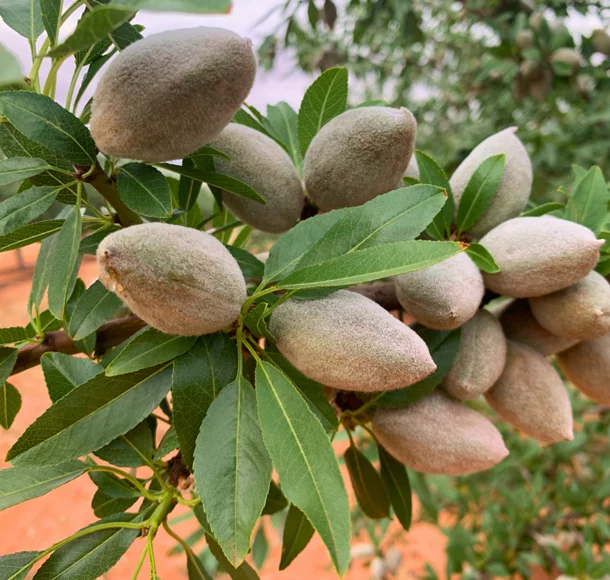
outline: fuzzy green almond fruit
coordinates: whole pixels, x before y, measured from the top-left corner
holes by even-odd
[[[527,346],[508,340],[507,356],[504,371],[492,388],[484,394],[489,405],[505,420],[526,434],[545,444],[573,440],[573,429],[572,410],[568,394],[561,378],[555,369],[541,354]]]
[[[516,36],[515,43],[518,48],[522,50],[533,47],[535,43],[535,37],[533,31],[528,29],[523,29],[518,32]]]
[[[501,435],[494,425],[483,415],[437,391],[404,408],[377,408],[372,423],[373,433],[382,446],[398,460],[412,469],[423,473],[449,475],[464,475],[489,469],[503,460],[508,454]]]
[[[499,225],[483,237],[479,242],[491,253],[500,269],[499,273],[482,273],[487,288],[499,294],[520,298],[536,297],[555,292],[576,283],[593,269],[599,260],[599,251],[604,242],[596,239],[594,234],[588,228],[570,221],[548,216],[539,217],[520,217],[509,220]]]
[[[431,267],[399,275],[394,278],[397,297],[406,313],[425,326],[439,330],[448,330],[457,328],[472,318],[478,310],[484,294],[483,278],[476,265],[466,253],[463,252]]]
[[[556,359],[561,370],[569,381],[588,397],[601,405],[610,405],[610,334],[602,337],[581,342],[557,355]]]
[[[485,310],[480,309],[475,316],[463,325],[458,351],[452,367],[443,380],[442,386],[454,398],[462,400],[471,400],[488,391],[498,379],[502,373],[505,365],[507,348],[506,340],[500,323],[493,315]]]
[[[610,35],[605,31],[601,29],[598,29],[593,31],[591,38],[593,46],[596,52],[599,52],[605,55],[610,55]]]
[[[161,223],[148,223],[123,229],[109,235],[98,245],[97,256],[100,282],[108,289],[116,293],[130,309],[152,327],[169,334],[194,336],[216,332],[230,325],[236,320],[247,297],[245,280],[235,259],[217,239],[207,233],[191,228]]]
[[[329,387],[354,391],[374,392],[390,390],[408,386],[421,380],[436,370],[436,366],[424,341],[412,330],[370,299],[351,291],[342,290],[317,300],[288,300],[275,309],[270,320],[269,329],[275,338],[278,349],[296,368],[309,378]]]
[[[478,145],[474,149],[458,167],[450,179],[450,183],[455,202],[456,212],[463,193],[470,179],[482,162],[492,156],[502,154],[506,156],[504,171],[502,179],[495,194],[486,210],[473,226],[467,233],[474,238],[479,238],[501,223],[520,214],[526,206],[531,193],[532,183],[532,166],[528,154],[523,145],[515,134],[517,129],[512,127],[490,136]]]
[[[306,191],[311,200],[324,211],[346,207],[357,206],[394,189],[406,170],[413,153],[416,134],[416,122],[411,112],[404,108],[396,109],[385,107],[364,107],[346,111],[333,119],[322,128],[312,141],[305,156],[303,170]]]
[[[93,97],[91,124],[91,133],[99,149],[108,155],[151,162],[165,161],[182,158],[213,140],[231,120],[251,90],[256,72],[256,62],[251,41],[223,28],[198,27],[159,33],[133,43],[117,55],[101,78]]]
[[[551,63],[565,65],[572,75],[578,68],[581,61],[581,56],[579,52],[571,48],[563,47],[553,52],[550,59]]]
[[[271,233],[282,233],[290,229],[299,221],[304,203],[304,194],[301,181],[289,156],[280,145],[259,131],[243,125],[231,123],[215,138],[211,145],[230,156],[231,162],[216,157],[215,164],[218,171],[249,184],[266,200],[265,205],[226,191],[221,192],[223,201],[233,214],[245,223],[256,229]]]

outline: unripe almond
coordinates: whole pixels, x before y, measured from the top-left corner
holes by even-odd
[[[500,324],[494,316],[482,308],[477,314],[462,327],[461,336],[457,355],[450,370],[443,380],[442,385],[447,392],[454,397],[461,400],[469,400],[475,398],[490,389],[502,373],[506,359],[506,340]]]
[[[535,38],[532,30],[526,29],[521,30],[517,33],[515,42],[517,47],[522,50],[534,46]]]
[[[162,223],[148,223],[123,229],[109,235],[98,245],[97,256],[100,280],[104,286],[118,295],[133,312],[151,326],[166,333],[187,336],[193,336],[216,332],[232,324],[237,318],[247,296],[245,280],[235,259],[217,239],[207,233],[190,228]]]
[[[152,162],[165,161],[184,157],[215,138],[230,121],[249,93],[254,81],[256,64],[251,42],[228,30],[208,27],[194,28],[162,32],[131,44],[114,59],[102,77],[94,94],[92,106],[91,131],[96,144],[103,153],[115,156]]]
[[[506,155],[503,177],[494,196],[486,210],[473,226],[468,233],[475,238],[479,238],[504,221],[519,215],[525,207],[530,196],[532,185],[532,165],[526,150],[521,142],[515,135],[517,129],[513,127],[492,135],[479,144],[458,167],[450,179],[450,183],[453,195],[456,202],[456,211],[463,193],[470,179],[481,163],[491,156],[502,154]]]
[[[308,377],[324,385],[347,390],[372,392],[389,390],[404,387],[417,382],[432,373],[436,368],[425,343],[416,333],[373,301],[354,292],[343,290],[317,300],[289,300],[277,307],[271,316],[269,328],[276,339],[278,349],[295,367]]]
[[[569,381],[592,400],[602,405],[610,405],[610,333],[602,337],[581,342],[569,349],[557,355],[556,359],[561,370]]]
[[[541,326],[532,313],[528,300],[521,299],[513,302],[500,314],[500,321],[506,338],[529,346],[544,356],[553,355],[573,346],[578,340],[556,336]]]
[[[294,226],[299,221],[304,203],[304,194],[300,179],[288,154],[275,141],[258,131],[243,125],[230,123],[210,145],[229,155],[231,161],[215,158],[216,169],[222,173],[245,182],[255,189],[267,201],[265,205],[225,191],[221,192],[223,201],[235,216],[247,224],[259,230],[272,233],[282,233]]]
[[[573,285],[553,293],[530,299],[532,313],[541,326],[556,335],[569,338],[583,340],[602,337],[610,332],[610,285],[605,278],[592,270],[589,274]]]
[[[406,312],[422,324],[432,329],[445,330],[457,328],[473,317],[478,309],[484,294],[483,278],[476,265],[466,253],[463,252],[431,267],[399,275],[394,278],[397,297]]]
[[[561,378],[554,368],[541,354],[527,346],[508,340],[506,365],[500,378],[490,390],[484,393],[488,403],[502,418],[528,435],[543,443],[553,443],[573,440],[571,403],[568,394]]]
[[[413,154],[416,132],[416,122],[411,112],[404,108],[396,109],[385,107],[363,107],[344,112],[327,123],[313,139],[305,156],[303,170],[307,194],[318,207],[325,210],[361,205],[377,196],[393,190],[401,178]]]
[[[610,35],[601,29],[598,29],[593,31],[591,38],[593,47],[594,47],[595,51],[599,52],[605,55],[610,55]]]
[[[514,297],[536,297],[560,290],[576,283],[594,268],[599,258],[599,250],[604,241],[596,239],[594,235],[588,228],[572,222],[548,216],[540,217],[520,217],[509,220],[499,225],[482,238],[480,243],[491,253],[501,271],[493,274],[483,273],[486,287],[497,293]]]
[[[501,435],[494,425],[481,414],[437,391],[404,408],[378,408],[375,413],[372,424],[374,434],[383,447],[397,459],[414,470],[425,473],[449,475],[464,475],[489,469],[504,459],[508,454]]]
[[[580,65],[581,57],[580,53],[572,48],[562,47],[553,52],[551,56],[551,63],[565,65],[570,74],[574,73],[579,66]]]

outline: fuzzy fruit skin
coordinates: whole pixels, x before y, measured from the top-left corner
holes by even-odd
[[[610,35],[601,29],[598,29],[593,31],[591,38],[593,47],[594,47],[595,51],[599,52],[605,55],[610,55]]]
[[[489,390],[502,374],[506,359],[506,340],[499,321],[491,314],[482,308],[477,314],[462,327],[462,332],[457,355],[452,367],[443,380],[442,386],[453,397],[462,400],[471,400]]]
[[[235,321],[247,296],[245,280],[236,261],[220,242],[207,233],[190,228],[162,223],[148,223],[123,229],[109,235],[99,245],[97,255],[100,280],[104,286],[118,295],[132,311],[152,327],[169,334],[192,336],[213,333],[226,327]]]
[[[275,337],[278,349],[295,367],[308,377],[329,387],[353,391],[375,392],[390,390],[407,386],[417,382],[432,373],[436,368],[425,343],[416,333],[373,301],[354,292],[342,290],[317,300],[289,300],[277,307],[271,316],[269,329]]]
[[[504,130],[489,137],[475,147],[465,160],[456,169],[450,180],[450,184],[455,201],[456,212],[463,193],[471,177],[482,162],[490,156],[505,154],[506,158],[503,176],[498,188],[487,209],[474,225],[468,232],[473,238],[479,238],[501,223],[520,214],[526,206],[532,187],[532,167],[530,159],[522,143],[515,135],[517,129],[513,127]]]
[[[483,279],[479,270],[467,254],[463,252],[444,261],[427,268],[399,275],[394,278],[397,297],[406,312],[423,325],[436,330],[449,330],[457,328],[469,320],[476,314],[484,294]]]
[[[601,405],[610,405],[610,383],[608,379],[610,375],[610,334],[603,337],[581,342],[569,349],[557,355],[556,359],[561,370],[569,381],[588,397]]]
[[[267,201],[265,205],[225,191],[221,192],[223,201],[235,216],[256,229],[271,233],[282,233],[290,229],[299,221],[304,203],[304,194],[300,179],[289,156],[275,141],[258,131],[243,125],[230,123],[210,145],[232,157],[230,162],[220,158],[215,159],[216,169],[220,172],[245,182],[255,189]]]
[[[515,301],[500,314],[500,321],[506,338],[523,344],[535,350],[544,356],[550,356],[569,348],[578,342],[577,340],[556,336],[540,325],[533,315],[528,300],[521,299]]]
[[[528,435],[546,444],[573,440],[573,426],[571,405],[567,391],[560,376],[549,362],[538,352],[524,345],[508,340],[507,357],[505,368],[500,378],[490,390],[485,393],[486,401],[502,418]]]
[[[581,56],[579,52],[570,48],[564,47],[560,48],[553,52],[550,59],[552,63],[561,63],[567,65],[571,68],[572,73],[576,71],[580,64]]]
[[[544,296],[529,299],[532,313],[540,325],[555,335],[573,339],[584,340],[602,337],[610,332],[610,285],[603,276],[595,271],[591,272],[575,284],[564,289]]]
[[[396,109],[385,107],[364,107],[347,111],[334,118],[322,128],[312,141],[305,156],[303,169],[306,191],[311,200],[321,209],[328,210],[361,205],[377,196],[393,190],[405,171],[413,153],[416,133],[416,122],[411,112],[404,108]]]
[[[251,41],[223,28],[199,27],[164,32],[150,36],[129,46],[114,59],[102,77],[95,92],[92,107],[91,132],[98,148],[106,154],[151,162],[165,161],[182,158],[214,139],[230,121],[251,90],[256,72],[256,62]]]
[[[417,471],[432,474],[455,475],[464,475],[488,469],[502,461],[508,454],[501,435],[497,429],[486,417],[440,392],[436,391],[407,407],[394,409],[381,407],[376,410],[372,424],[374,435],[386,450],[405,465]]]
[[[588,228],[572,222],[548,216],[540,217],[520,217],[509,220],[499,225],[482,238],[479,242],[491,253],[501,271],[494,274],[482,273],[487,288],[499,294],[520,298],[536,297],[555,292],[576,283],[594,268],[599,258],[599,250],[604,241],[596,239],[594,235]]]

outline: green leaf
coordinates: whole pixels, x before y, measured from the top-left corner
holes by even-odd
[[[33,43],[44,30],[43,23],[41,17],[39,0],[0,0],[0,16],[4,20],[5,24]]]
[[[76,97],[74,103],[74,110],[76,109],[88,87],[101,69],[112,57],[111,52],[110,54],[102,55],[91,61],[82,80]],[[82,116],[86,110],[86,106],[80,116],[82,122],[87,122]],[[78,54],[75,56],[78,61]]]
[[[143,333],[133,338],[124,349],[106,368],[106,375],[115,376],[140,370],[169,361],[186,352],[196,343],[198,337],[168,335],[150,327]]]
[[[80,206],[75,206],[64,222],[58,237],[56,250],[52,260],[53,265],[49,279],[48,294],[49,310],[58,320],[63,320],[65,316],[65,307],[71,293],[74,272],[79,256],[78,252],[82,228]]]
[[[6,159],[0,160],[0,186],[5,185],[34,176],[47,169],[52,168],[44,160],[27,157],[13,157]]]
[[[87,465],[79,461],[73,461],[52,467],[18,467],[0,470],[0,510],[5,509],[43,495],[83,474]]]
[[[506,154],[499,154],[488,158],[483,161],[472,175],[462,195],[457,214],[457,221],[458,233],[469,230],[486,211],[500,184],[503,177],[506,158]]]
[[[69,332],[74,340],[79,340],[89,335],[114,316],[121,306],[122,302],[114,293],[106,289],[98,280],[85,291],[85,292],[79,299],[70,320]]]
[[[262,278],[264,274],[265,264],[246,250],[230,245],[226,246],[226,248],[237,261],[244,277],[257,278]]]
[[[28,138],[49,148],[57,154],[79,165],[91,165],[96,163],[96,149],[95,144],[88,130],[78,118],[48,97],[37,93],[25,91],[9,91],[0,93],[0,113],[6,116],[15,127]]]
[[[174,450],[178,449],[179,443],[176,432],[172,425],[168,430],[163,437],[155,454],[154,457],[155,460],[161,460]]]
[[[428,185],[419,185],[411,187],[398,189],[378,197],[350,211],[332,227],[300,260],[296,266],[296,270],[356,251],[374,247],[388,243],[413,239],[423,231],[441,209],[446,199],[439,187]]]
[[[411,528],[412,514],[412,497],[408,473],[405,466],[388,453],[381,445],[378,445],[381,478],[385,487],[395,514],[404,529],[407,531]]]
[[[18,357],[18,349],[5,347],[0,347],[0,384],[4,383],[10,376],[12,372]]]
[[[349,564],[350,550],[350,521],[347,495],[332,445],[322,426],[286,375],[269,363],[263,361],[258,364],[256,370],[256,394],[264,441],[282,483],[282,489],[289,500],[304,512],[323,540],[340,575],[345,573]]]
[[[33,187],[21,193],[15,195],[0,203],[0,236],[4,236],[15,231],[43,213],[53,204],[61,188],[46,186],[41,187]]]
[[[213,580],[212,576],[208,573],[201,560],[190,550],[187,554],[187,568],[188,580]]]
[[[417,240],[392,243],[357,251],[328,260],[324,262],[295,271],[279,283],[278,287],[285,289],[296,289],[342,287],[366,282],[428,267],[459,253],[463,249],[459,243],[449,242],[433,242]]]
[[[25,580],[30,570],[42,552],[28,551],[30,552],[20,552],[0,557],[0,580]]]
[[[303,157],[300,149],[298,131],[298,115],[288,103],[282,101],[275,105],[267,105],[267,121],[266,126],[270,134],[284,146],[291,158],[295,166],[300,171],[303,161]]]
[[[262,515],[272,515],[285,509],[288,505],[288,501],[277,484],[271,479],[270,486],[265,505],[262,512]]]
[[[115,3],[135,9],[165,12],[182,12],[204,14],[228,14],[231,9],[231,0],[114,0]]]
[[[415,402],[435,390],[440,384],[452,366],[458,351],[461,332],[460,328],[450,331],[436,331],[422,328],[417,331],[428,346],[431,355],[437,367],[436,371],[419,382],[405,388],[384,392],[376,401],[378,405],[394,407],[405,407]]]
[[[496,273],[500,271],[499,267],[496,263],[492,255],[480,244],[475,243],[469,245],[466,251],[477,267],[481,270],[487,273]]]
[[[536,217],[544,215],[550,212],[561,210],[565,208],[565,204],[558,202],[549,202],[535,207],[520,214],[525,217]]]
[[[56,550],[42,566],[34,577],[38,580],[94,580],[102,576],[115,565],[139,535],[141,530],[125,528],[114,528],[95,532],[76,539]],[[109,516],[91,525],[95,525],[119,522],[132,522],[141,521],[143,514],[133,513]]]
[[[292,562],[306,547],[314,534],[314,529],[303,512],[297,508],[294,504],[291,504],[285,523],[283,532],[281,558],[279,566],[280,571],[286,569]]]
[[[449,181],[444,171],[433,158],[416,149],[415,155],[419,170],[421,183],[435,185],[442,188],[447,192],[448,198],[441,211],[426,230],[429,235],[438,240],[442,240],[449,235],[454,215],[454,202]]]
[[[99,449],[115,438],[131,429],[151,413],[166,395],[170,386],[171,365],[164,366],[117,377],[97,376],[75,388],[51,407],[29,427],[8,452],[7,459],[18,465],[51,465],[64,462]]]
[[[52,402],[56,402],[76,387],[88,381],[105,370],[104,368],[87,358],[82,358],[60,353],[50,352],[43,355],[41,359],[41,365],[48,391]]]
[[[42,240],[47,237],[61,230],[65,220],[47,220],[29,224],[10,233],[0,237],[0,252],[8,251],[29,245]]]
[[[89,476],[93,483],[106,494],[111,497],[127,499],[125,498],[137,498],[141,496],[140,492],[128,480],[116,477],[114,474],[100,471],[90,471]]]
[[[100,229],[82,239],[79,248],[79,254],[84,254],[95,255],[98,247],[102,240],[111,233],[122,229],[118,226],[114,225],[103,225]]]
[[[348,72],[345,67],[330,68],[317,78],[307,90],[301,103],[298,116],[298,135],[301,154],[304,156],[312,140],[324,125],[347,109],[348,85]]]
[[[121,467],[139,467],[147,464],[147,461],[152,459],[154,451],[154,437],[148,417],[125,434],[121,435],[94,453],[103,460]]]
[[[271,478],[272,465],[264,445],[256,408],[256,399],[252,385],[243,377],[238,377],[235,381],[225,387],[210,406],[202,424],[196,444],[194,459],[194,472],[197,488],[214,535],[231,564],[237,568],[249,552],[251,535],[265,505]]]
[[[30,338],[28,333],[25,328],[21,327],[9,327],[7,328],[0,328],[0,345],[12,344],[20,342]]]
[[[269,550],[269,545],[264,531],[264,527],[261,523],[258,528],[252,546],[252,557],[256,567],[261,570],[266,560]]]
[[[9,429],[13,423],[15,418],[21,407],[22,401],[19,391],[11,384],[5,381],[0,388],[0,425],[5,429]]]
[[[208,145],[205,145],[189,155],[186,158],[195,162],[196,166],[198,163],[196,162],[202,162],[204,157],[218,157],[227,161],[231,161],[231,159],[228,155],[221,151],[215,148]]]
[[[91,506],[96,517],[102,518],[126,511],[129,508],[138,501],[138,497],[126,498],[120,498],[112,497],[106,494],[99,488],[95,493],[92,500]]]
[[[117,183],[120,197],[130,209],[145,216],[162,218],[170,216],[172,211],[171,194],[167,181],[160,171],[151,166],[140,163],[130,163],[119,168]]]
[[[62,10],[62,0],[39,0],[40,4],[41,18],[50,41],[52,45],[56,44],[58,36],[60,24],[60,18]]]
[[[379,474],[366,456],[352,445],[346,451],[344,455],[345,463],[349,473],[357,501],[364,514],[373,519],[379,519],[389,517],[390,509],[389,500],[381,478]]]
[[[244,324],[252,333],[257,339],[265,338],[271,342],[275,342],[275,339],[269,330],[267,325],[266,318],[268,317],[269,305],[265,302],[260,302],[257,306],[250,311],[244,318]]]
[[[181,175],[179,183],[178,196],[179,207],[188,210],[194,206],[200,193],[202,182],[187,176]],[[182,161],[182,166],[188,168],[193,169],[196,167],[194,161],[187,158]]]
[[[184,461],[188,468],[192,467],[195,446],[202,422],[211,404],[225,386],[235,379],[237,372],[237,351],[235,343],[223,332],[200,337],[192,348],[174,361],[174,367],[172,383],[173,420]]]
[[[49,56],[54,58],[63,57],[74,53],[80,50],[87,49],[106,37],[110,33],[121,25],[129,20],[134,15],[134,11],[127,8],[119,7],[112,5],[104,5],[98,6],[87,12],[79,22],[74,32],[61,44],[49,52]]]
[[[15,85],[25,85],[24,80],[24,76],[19,63],[13,54],[0,44],[0,87],[5,87]]]
[[[578,180],[574,190],[566,205],[566,218],[587,227],[596,233],[599,233],[601,227],[607,220],[607,211],[610,194],[602,173],[600,167],[594,166],[588,170],[582,178]]]

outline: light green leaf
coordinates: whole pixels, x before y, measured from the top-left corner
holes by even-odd
[[[164,176],[156,168],[140,163],[130,163],[119,168],[117,183],[120,197],[130,209],[145,216],[162,218],[171,215],[172,208],[170,188]]]
[[[381,477],[390,500],[394,513],[404,529],[407,531],[411,528],[412,512],[412,497],[408,473],[405,466],[388,453],[381,445],[378,445]]]
[[[344,455],[345,464],[348,470],[357,501],[364,514],[373,519],[380,519],[389,517],[390,506],[387,494],[380,476],[366,456],[352,445],[346,451]]]
[[[544,204],[537,206],[529,210],[523,212],[521,215],[525,217],[536,217],[541,216],[554,211],[561,210],[565,208],[565,204],[560,202],[549,202]]]
[[[39,0],[0,0],[0,16],[4,20],[5,24],[33,43],[44,30],[43,23],[41,17]]]
[[[154,436],[150,418],[146,418],[132,429],[126,433],[118,437],[102,448],[97,450],[95,453],[98,457],[115,465],[122,467],[139,467],[146,464],[152,459],[154,450]]]
[[[267,105],[267,112],[266,127],[271,135],[282,144],[290,156],[296,168],[300,171],[303,163],[303,158],[300,148],[298,132],[298,115],[288,103],[282,101],[275,105]]]
[[[30,570],[42,552],[28,551],[30,552],[20,552],[0,557],[0,580],[25,580]]]
[[[79,461],[73,461],[52,467],[17,467],[0,470],[0,510],[10,507],[43,495],[83,474],[87,465]]]
[[[202,422],[211,404],[229,382],[235,379],[237,372],[237,351],[235,343],[224,333],[217,333],[200,337],[192,348],[174,361],[174,366],[172,384],[173,424],[177,434],[184,461],[188,468],[192,467],[195,446]]]
[[[127,8],[119,7],[114,5],[104,5],[98,6],[87,12],[79,22],[74,32],[61,44],[52,50],[49,55],[55,58],[62,57],[72,54],[80,50],[87,49],[103,39],[114,30],[134,16],[134,11]]]
[[[53,264],[49,280],[48,293],[49,310],[58,320],[63,320],[65,316],[65,307],[70,296],[74,273],[79,256],[78,252],[82,228],[80,206],[75,206],[64,222],[58,237],[56,250],[52,260]]]
[[[284,528],[282,542],[281,560],[278,569],[283,570],[289,566],[292,562],[306,547],[314,534],[314,529],[303,512],[292,503],[289,509]]]
[[[139,10],[145,10],[165,12],[182,12],[204,14],[228,14],[231,9],[231,0],[113,0],[117,4]]]
[[[79,340],[89,335],[114,316],[121,306],[122,302],[114,293],[106,289],[98,280],[91,286],[86,291],[79,299],[70,320],[69,330],[70,334],[74,340]]]
[[[39,0],[41,13],[41,18],[50,41],[52,45],[56,44],[58,36],[60,24],[60,18],[62,10],[62,0]]]
[[[392,243],[353,252],[300,270],[296,270],[281,282],[277,287],[285,289],[296,289],[342,287],[366,282],[428,267],[455,255],[464,249],[458,242],[432,242],[419,240]]]
[[[265,534],[264,527],[261,522],[258,528],[252,546],[252,557],[257,569],[261,570],[267,558],[269,550],[269,545]]]
[[[270,459],[263,442],[256,406],[256,399],[252,385],[243,377],[238,377],[235,381],[225,387],[210,406],[201,426],[195,449],[194,470],[197,488],[214,535],[229,561],[236,567],[240,565],[250,550],[250,538],[265,504],[270,484],[272,467]]]
[[[458,233],[469,230],[486,211],[502,180],[506,159],[506,154],[502,154],[489,157],[483,161],[472,175],[462,195],[457,214],[457,221]]]
[[[24,76],[18,61],[12,53],[7,50],[4,46],[0,44],[0,87],[4,87],[12,85],[25,85],[24,80]]]
[[[299,110],[298,121],[298,135],[301,154],[304,156],[312,140],[322,127],[332,119],[345,111],[347,107],[348,87],[348,72],[345,67],[327,69],[306,91]]]
[[[48,97],[37,93],[26,91],[8,91],[0,93],[0,113],[6,116],[15,127],[28,138],[49,148],[58,155],[62,156],[76,164],[83,165],[93,165],[96,161],[96,149],[95,144],[88,130],[78,118]]]
[[[11,384],[5,381],[0,388],[0,425],[5,429],[9,429],[12,425],[22,405],[22,399],[18,390]]]
[[[29,157],[14,157],[6,159],[0,160],[0,186],[16,182],[38,174],[43,171],[51,168],[51,166],[43,160]]]
[[[599,167],[595,166],[588,170],[586,174],[581,178],[577,182],[574,190],[566,205],[566,218],[587,227],[596,233],[599,233],[601,227],[607,220],[607,215],[608,203],[610,199],[610,194],[603,175]]]
[[[5,347],[0,347],[0,384],[4,383],[10,376],[12,372],[18,357],[18,349]]]
[[[49,186],[33,187],[23,192],[13,196],[0,203],[0,236],[4,236],[13,232],[39,216],[47,210],[55,200],[61,188]]]
[[[170,386],[171,364],[117,377],[97,376],[75,388],[51,407],[31,425],[8,452],[7,459],[18,465],[51,465],[68,461],[101,448],[120,435],[127,432],[149,415],[166,395]]]
[[[41,365],[44,375],[47,388],[52,402],[56,402],[76,387],[88,381],[105,370],[99,365],[87,358],[76,357],[62,353],[50,352],[43,355],[41,359]]]
[[[350,521],[347,495],[332,445],[320,423],[289,379],[274,366],[263,361],[256,366],[256,394],[264,441],[282,483],[282,489],[289,500],[304,512],[323,540],[340,575],[345,573],[349,564],[350,550]]]
[[[10,233],[0,237],[0,252],[8,251],[29,245],[42,240],[47,237],[61,230],[65,220],[47,220],[29,224]]]
[[[496,263],[493,257],[482,245],[474,243],[469,245],[466,251],[470,257],[479,269],[487,273],[496,273],[500,271],[499,267]]]
[[[447,192],[448,198],[441,211],[426,230],[429,235],[438,240],[444,239],[449,235],[454,215],[454,202],[449,181],[444,171],[433,158],[416,149],[415,155],[419,170],[421,183],[435,185],[442,188]]]

